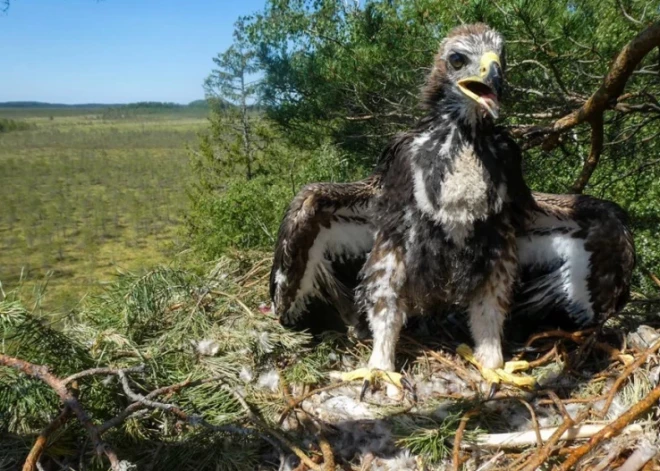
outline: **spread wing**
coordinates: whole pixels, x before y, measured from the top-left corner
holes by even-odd
[[[602,322],[608,317],[622,309],[628,298],[632,273],[635,263],[635,250],[632,236],[627,226],[627,215],[619,206],[611,202],[584,195],[556,195],[533,192],[537,207],[526,210],[524,229],[518,237],[519,262],[521,269],[521,285],[516,294],[513,311],[515,317],[521,315],[536,323],[544,319],[555,325],[568,328]]]
[[[536,204],[524,210],[524,220],[517,238],[521,279],[515,294],[512,317],[522,324],[529,323],[536,327],[542,322],[567,328],[598,323],[622,309],[628,299],[635,254],[633,239],[627,225],[627,214],[614,203],[583,195],[559,195],[532,193]],[[374,229],[370,221],[370,205],[377,193],[380,181],[377,175],[354,183],[318,183],[305,186],[290,204],[280,228],[270,280],[270,291],[274,311],[284,324],[318,333],[327,330],[345,330],[346,326],[357,326],[362,320],[354,300],[354,290],[358,282],[358,275],[373,244]]]
[[[369,220],[368,212],[371,201],[377,192],[378,178],[373,177],[353,183],[316,183],[305,186],[290,204],[280,227],[270,279],[270,292],[274,310],[283,324],[318,331],[330,329],[344,330],[346,325],[357,325],[358,317],[354,303],[353,291],[357,283],[358,274],[373,244],[373,228]]]

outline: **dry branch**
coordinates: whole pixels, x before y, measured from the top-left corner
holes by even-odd
[[[50,373],[47,367],[30,363],[19,359],[0,354],[0,365],[7,366],[19,370],[28,376],[43,382],[51,388],[59,397],[65,408],[69,408],[76,416],[81,425],[85,428],[94,446],[96,453],[100,456],[105,454],[111,465],[113,471],[119,471],[121,463],[112,447],[101,439],[100,434],[88,415],[72,392],[66,386],[65,381]]]
[[[616,104],[623,91],[628,80],[645,56],[655,48],[660,46],[660,22],[656,22],[642,31],[638,35],[625,45],[612,64],[600,87],[591,95],[581,107],[557,120],[549,126],[543,127],[528,126],[514,129],[513,134],[526,140],[522,146],[525,150],[542,145],[544,150],[553,150],[559,143],[559,135],[580,124],[587,122],[591,124],[591,149],[588,157],[584,163],[581,173],[574,183],[572,190],[577,193],[582,192],[598,164],[603,147],[603,128],[604,114],[607,109],[619,107],[621,112],[628,113],[635,111],[646,112],[657,112],[657,104],[651,103],[642,106]]]
[[[606,416],[613,401],[616,393],[625,380],[646,361],[648,357],[656,352],[660,349],[660,339],[648,349],[639,356],[634,362],[627,366],[625,370],[618,376],[609,393],[608,398],[602,410],[601,410],[596,414],[602,418]]]
[[[200,416],[188,414],[174,404],[154,401],[156,397],[177,392],[184,388],[222,380],[219,376],[198,380],[187,380],[177,384],[156,389],[145,396],[132,391],[126,373],[144,371],[144,366],[121,369],[117,368],[93,368],[61,379],[50,373],[47,367],[30,363],[26,361],[0,354],[0,364],[19,370],[28,376],[41,381],[48,385],[59,397],[65,408],[62,414],[44,429],[37,439],[24,465],[23,471],[34,470],[50,435],[66,421],[70,410],[87,432],[98,456],[105,455],[114,471],[126,468],[126,462],[120,461],[116,453],[110,445],[101,438],[103,433],[114,427],[121,425],[126,419],[146,408],[162,410],[175,416],[179,419],[194,426],[201,426],[213,431],[244,435],[253,435],[258,434],[256,430],[231,425],[217,426],[209,423]],[[125,393],[132,402],[121,413],[98,426],[94,424],[74,394],[67,388],[67,384],[81,378],[93,375],[111,375],[118,376]],[[275,433],[273,435],[287,445],[292,445]],[[268,437],[262,437],[275,445]]]
[[[591,147],[589,155],[583,165],[582,171],[572,186],[572,192],[576,193],[580,193],[584,190],[599,162],[603,148],[604,140],[604,131],[603,114],[596,114],[591,121]]]
[[[453,471],[460,471],[461,459],[460,453],[462,438],[470,418],[479,413],[479,408],[466,412],[461,419],[455,435],[453,446]]]
[[[566,410],[564,406],[554,392],[548,390],[548,393],[555,404],[560,411],[563,417],[563,422],[554,432],[549,438],[542,448],[532,456],[522,465],[518,469],[526,471],[536,471],[541,465],[547,461],[548,457],[552,454],[554,446],[558,443],[561,438],[569,429],[575,425],[575,422]]]
[[[623,48],[613,63],[601,86],[587,101],[583,106],[566,116],[558,120],[549,127],[538,131],[545,133],[560,133],[572,128],[579,124],[590,121],[598,114],[602,115],[609,105],[621,95],[629,78],[637,66],[649,52],[660,44],[660,22],[656,22],[641,32]]]
[[[70,417],[71,410],[66,406],[62,411],[47,427],[42,430],[29,453],[23,466],[22,471],[34,471],[38,468],[38,464],[41,456],[45,450],[49,439],[52,434],[66,423]]]
[[[629,409],[616,420],[610,423],[594,436],[585,444],[574,450],[557,470],[562,471],[568,471],[574,469],[576,464],[588,453],[603,441],[611,438],[619,434],[629,424],[656,404],[660,398],[660,385],[658,385],[643,399]]]

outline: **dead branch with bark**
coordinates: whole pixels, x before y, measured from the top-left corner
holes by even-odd
[[[572,192],[580,193],[584,190],[599,163],[604,146],[609,144],[604,142],[603,127],[606,112],[612,110],[622,114],[637,113],[660,113],[660,108],[657,98],[647,93],[643,94],[648,101],[640,104],[627,104],[626,100],[638,97],[639,94],[623,94],[628,81],[635,72],[642,72],[636,68],[653,49],[660,47],[660,21],[644,29],[623,48],[612,63],[600,86],[580,107],[544,126],[522,125],[512,128],[512,134],[521,140],[523,149],[528,150],[540,146],[546,151],[550,151],[559,145],[561,135],[581,124],[589,124],[591,131],[590,153],[583,163],[581,172],[572,185]],[[573,101],[580,97],[571,97]],[[654,68],[652,73],[659,73]]]

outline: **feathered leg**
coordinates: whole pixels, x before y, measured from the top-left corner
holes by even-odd
[[[517,278],[518,269],[516,241],[512,230],[507,247],[496,261],[489,276],[483,286],[475,296],[468,307],[469,323],[475,346],[474,354],[466,345],[459,346],[458,353],[478,367],[484,377],[491,385],[491,393],[494,392],[494,385],[503,381],[520,386],[529,387],[535,385],[532,377],[514,375],[513,372],[529,368],[527,362],[509,362],[504,364],[502,348],[502,336],[504,323],[511,306],[514,284]]]
[[[400,374],[395,372],[395,352],[401,329],[406,319],[407,307],[404,293],[406,277],[403,252],[399,249],[392,248],[391,243],[378,238],[372,251],[363,269],[363,277],[360,287],[359,296],[369,321],[373,335],[373,348],[368,367],[344,374],[343,380],[365,379],[361,397],[370,383],[376,379],[380,379],[399,388],[412,390],[411,386]],[[389,387],[388,394],[395,392]]]

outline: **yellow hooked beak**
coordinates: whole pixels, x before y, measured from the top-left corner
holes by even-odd
[[[459,89],[467,96],[475,101],[489,114],[495,119],[499,116],[499,96],[501,92],[503,78],[500,60],[498,55],[489,51],[482,56],[480,60],[480,76],[473,76],[463,79],[458,82]]]

